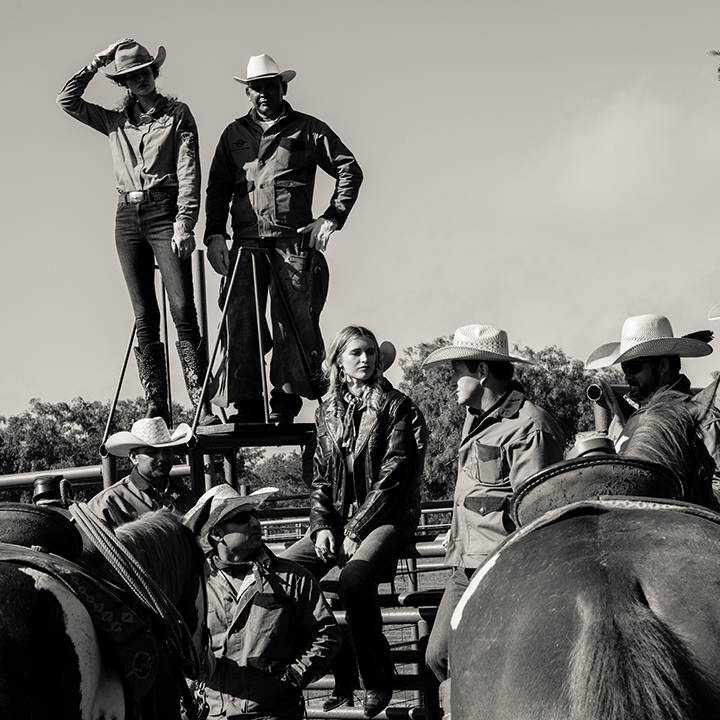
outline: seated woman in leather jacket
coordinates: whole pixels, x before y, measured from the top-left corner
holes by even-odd
[[[340,566],[339,591],[354,644],[360,677],[365,689],[364,710],[370,718],[385,708],[391,699],[393,667],[388,644],[383,634],[377,584],[393,572],[400,554],[412,542],[420,511],[420,488],[427,434],[424,418],[412,401],[383,378],[383,354],[373,333],[364,327],[348,326],[339,332],[330,346],[327,360],[329,392],[316,413],[317,439],[311,497],[309,533],[285,552],[284,556],[307,567],[319,578],[335,565]],[[352,669],[348,667],[347,652],[341,652],[335,666],[335,690],[323,707],[327,710],[352,702]]]

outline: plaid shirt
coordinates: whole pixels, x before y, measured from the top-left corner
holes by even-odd
[[[83,100],[82,95],[95,73],[85,68],[71,78],[57,96],[58,105],[68,114],[109,137],[118,192],[153,190],[177,194],[177,220],[183,219],[191,229],[197,223],[200,201],[200,167],[198,155],[198,137],[196,124],[188,106],[181,102],[161,96],[152,112],[142,116],[143,123],[134,124],[132,105],[124,110],[110,110]]]

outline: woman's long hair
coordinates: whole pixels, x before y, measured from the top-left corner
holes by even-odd
[[[368,406],[375,410],[379,407],[380,398],[383,392],[379,382],[382,370],[379,344],[373,332],[362,326],[347,326],[337,333],[328,350],[326,374],[329,386],[328,401],[330,407],[336,415],[343,415],[345,406],[343,398],[347,391],[344,374],[340,365],[340,357],[349,343],[353,340],[364,338],[368,339],[373,343],[376,353],[376,365],[373,378],[368,384],[365,399]]]

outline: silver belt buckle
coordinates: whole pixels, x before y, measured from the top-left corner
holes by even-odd
[[[139,204],[145,200],[145,193],[142,191],[131,191],[126,194],[126,202],[133,204]]]

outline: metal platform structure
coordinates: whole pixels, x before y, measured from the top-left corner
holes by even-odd
[[[207,370],[203,379],[201,399],[196,408],[192,423],[193,439],[188,448],[188,460],[193,489],[198,495],[217,483],[214,456],[222,454],[224,481],[243,492],[244,488],[237,475],[237,451],[244,447],[271,447],[292,446],[301,447],[305,464],[306,454],[315,451],[315,424],[304,423],[270,422],[269,393],[265,355],[260,328],[262,320],[258,297],[257,262],[269,261],[265,252],[250,248],[241,248],[234,262],[214,341],[207,361]],[[223,408],[219,409],[221,424],[205,426],[199,425],[202,402],[208,397],[213,368],[221,344],[221,329],[227,314],[233,286],[243,249],[251,256],[256,321],[258,330],[258,371],[260,375],[264,405],[264,423],[228,423]],[[100,448],[104,488],[117,481],[116,462],[114,457],[108,455],[104,446],[110,434],[115,413],[135,337],[135,325],[133,325],[128,342]],[[193,253],[193,269],[195,300],[202,337],[209,338],[203,250]],[[287,298],[280,292],[280,297],[288,315],[288,325],[298,345],[305,372],[311,376],[310,365],[289,309]],[[165,290],[161,283],[161,301],[162,333],[166,348],[169,347]],[[166,352],[168,405],[172,414],[172,401],[169,364],[170,352]]]

